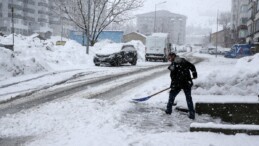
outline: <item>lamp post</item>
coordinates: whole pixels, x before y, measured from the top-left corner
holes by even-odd
[[[216,37],[216,55],[215,55],[217,59],[217,54],[218,50],[217,52],[218,48],[217,45],[218,47],[218,15],[219,11],[217,9],[217,24]]]
[[[62,41],[63,36],[63,17],[62,15],[60,19],[61,23],[61,43],[63,40]]]
[[[87,45],[86,54],[89,54],[89,50],[90,38],[90,14],[91,10],[90,12],[91,7],[91,3],[90,2],[92,1],[88,0],[88,15],[87,28]]]
[[[168,1],[162,1],[164,2],[156,3],[155,6],[155,10],[154,23],[154,32],[156,32],[156,16],[157,18],[156,14],[156,10],[158,5],[166,3]]]
[[[12,36],[13,42],[12,51],[14,51],[14,13],[13,0],[12,1],[12,5],[11,9],[12,15],[11,14],[12,18]]]

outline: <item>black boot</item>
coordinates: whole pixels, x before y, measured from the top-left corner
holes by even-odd
[[[167,110],[169,109],[165,110],[165,113],[169,115],[171,115],[172,111],[173,110]]]
[[[188,117],[193,120],[195,119],[195,113],[189,113],[189,116]]]

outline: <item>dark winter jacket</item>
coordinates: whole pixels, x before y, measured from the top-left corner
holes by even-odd
[[[171,72],[170,74],[171,80],[171,88],[184,88],[191,87],[193,84],[190,72],[191,70],[193,78],[197,78],[197,74],[196,69],[194,65],[183,58],[176,56],[176,57],[172,63],[168,68]]]

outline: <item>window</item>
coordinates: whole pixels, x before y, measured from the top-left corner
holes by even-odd
[[[134,46],[123,46],[122,49],[122,51],[127,51],[125,52],[130,51],[134,51],[136,50],[132,47]]]
[[[45,27],[47,25],[44,23],[40,23],[40,25],[41,27]]]
[[[259,19],[257,20],[256,21],[255,26],[255,30],[256,32],[259,31]]]
[[[241,11],[242,13],[246,13],[248,10],[248,6],[246,5],[242,5],[241,7]]]
[[[248,14],[248,18],[252,18],[252,8],[250,8],[247,13]]]
[[[252,24],[251,24],[249,25],[248,26],[248,35],[251,35],[253,33],[252,28]]]
[[[247,36],[247,30],[239,30],[239,38],[243,38]]]

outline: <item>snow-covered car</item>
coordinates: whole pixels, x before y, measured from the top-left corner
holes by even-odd
[[[202,49],[198,52],[200,53],[207,54],[208,53],[208,49]]]
[[[223,51],[219,48],[208,48],[208,53],[212,55],[217,55],[215,54],[222,55],[223,53]]]
[[[120,66],[120,65],[125,63],[129,63],[132,65],[136,65],[137,63],[137,52],[133,45],[123,44],[125,45],[113,45],[113,47],[109,46],[104,46],[104,48],[107,47],[105,51],[101,53],[97,53],[94,58],[93,60],[95,65],[98,66],[99,66],[102,64],[109,64],[112,66]]]

